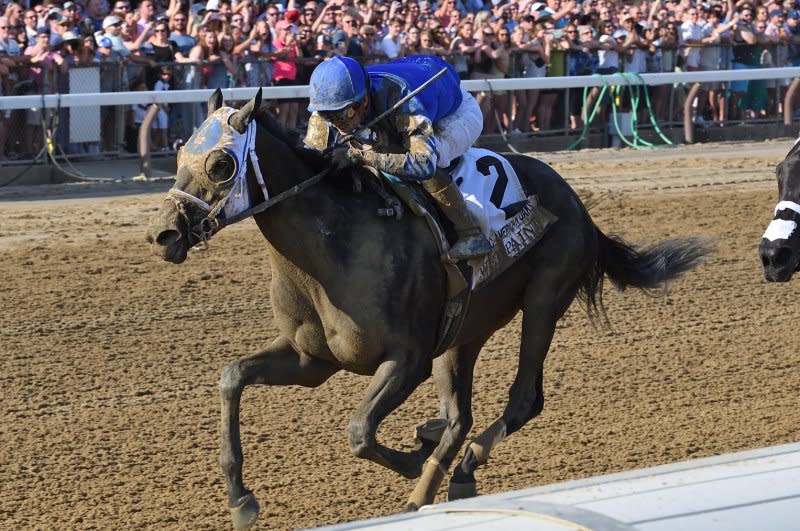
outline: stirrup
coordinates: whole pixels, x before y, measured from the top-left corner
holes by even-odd
[[[491,251],[492,247],[488,239],[478,230],[476,234],[466,235],[460,238],[448,251],[448,261],[454,263],[463,260],[468,260],[474,258],[478,258],[486,255]]]

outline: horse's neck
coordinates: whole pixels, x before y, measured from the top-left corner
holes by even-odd
[[[293,196],[288,197],[255,216],[255,221],[271,245],[279,253],[292,258],[303,254],[308,242],[308,238],[319,238],[319,217],[327,218],[326,212],[332,212],[333,199],[320,190],[321,182]],[[313,177],[316,171],[290,146],[281,138],[259,124],[260,131],[256,138],[256,145],[259,158],[259,165],[271,197],[275,196]],[[261,197],[261,189],[254,179],[250,179],[251,197]]]
[[[305,164],[291,146],[287,145],[283,139],[273,134],[263,125],[259,124],[259,129],[256,138],[256,151],[258,155],[260,168],[268,188],[272,197],[291,188],[312,176],[313,172],[309,165]],[[251,182],[251,187],[255,184]]]

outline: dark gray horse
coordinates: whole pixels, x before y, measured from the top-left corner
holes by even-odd
[[[412,510],[432,501],[472,427],[471,405],[473,370],[480,350],[493,333],[523,310],[522,336],[516,375],[504,414],[472,442],[452,474],[449,493],[451,498],[475,495],[475,469],[486,462],[493,447],[543,411],[543,365],[558,320],[578,295],[585,301],[591,316],[602,311],[602,282],[606,274],[617,288],[656,288],[695,266],[708,251],[699,239],[670,240],[641,251],[603,234],[593,223],[583,204],[562,178],[544,163],[526,156],[508,156],[526,189],[559,218],[539,243],[484,288],[475,292],[463,326],[451,347],[437,356],[434,351],[447,293],[447,280],[435,242],[423,218],[408,216],[402,222],[376,217],[376,210],[386,205],[375,193],[353,193],[350,179],[334,175],[299,192],[296,187],[325,169],[328,161],[300,147],[298,139],[284,132],[269,113],[260,112],[260,94],[238,111],[223,106],[218,91],[209,101],[209,117],[179,154],[176,184],[150,224],[147,237],[154,252],[165,260],[181,264],[190,248],[209,235],[239,176],[244,177],[254,203],[286,191],[287,197],[254,217],[267,242],[272,274],[271,300],[280,333],[265,350],[238,360],[223,370],[220,382],[222,407],[221,458],[235,528],[247,528],[256,520],[259,508],[253,493],[244,487],[239,422],[240,399],[244,388],[253,384],[319,386],[340,369],[372,377],[368,392],[349,423],[348,436],[353,455],[371,460],[410,478],[420,478],[406,508]],[[382,445],[375,437],[380,423],[432,374],[440,397],[441,433],[422,439],[413,451],[401,452]],[[240,139],[221,148],[218,140],[226,135]],[[260,160],[246,157],[251,148]]]
[[[800,233],[797,229],[800,221],[800,142],[796,142],[783,161],[778,164],[776,168],[779,200],[774,211],[774,217],[763,236],[759,248],[764,277],[769,281],[785,282],[790,280],[795,272],[800,268]]]

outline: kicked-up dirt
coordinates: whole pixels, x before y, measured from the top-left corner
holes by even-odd
[[[217,464],[219,409],[217,381],[223,366],[268,344],[275,335],[268,292],[270,276],[264,243],[252,220],[229,228],[180,267],[157,260],[143,240],[145,226],[171,182],[12,187],[0,189],[0,268],[5,276],[0,288],[0,377],[2,381],[2,417],[0,424],[0,525],[5,529],[225,529],[230,527],[222,476]],[[545,407],[543,414],[501,444],[478,475],[480,493],[490,493],[798,440],[800,386],[797,285],[765,283],[756,250],[777,199],[773,169],[791,147],[791,139],[761,143],[702,145],[641,152],[612,150],[540,155],[568,179],[588,203],[596,223],[606,232],[640,244],[677,236],[705,235],[718,238],[717,251],[698,269],[670,284],[663,299],[638,292],[617,293],[606,283],[605,299],[611,326],[594,328],[577,302],[560,322],[544,369]],[[258,528],[287,529],[314,526],[395,513],[401,509],[414,483],[350,455],[345,430],[351,413],[362,398],[368,378],[340,373],[318,389],[253,387],[246,390],[241,411],[246,481],[263,506]],[[476,372],[474,432],[481,431],[502,411],[516,367],[519,319],[496,333],[482,353]],[[391,446],[409,448],[415,424],[437,415],[438,404],[429,381],[382,427],[379,436]]]

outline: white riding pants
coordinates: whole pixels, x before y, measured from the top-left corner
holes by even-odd
[[[438,167],[448,167],[454,159],[464,154],[474,143],[479,137],[483,128],[483,117],[478,103],[470,93],[462,89],[462,102],[456,111],[439,121],[434,127],[434,132],[438,145]]]

